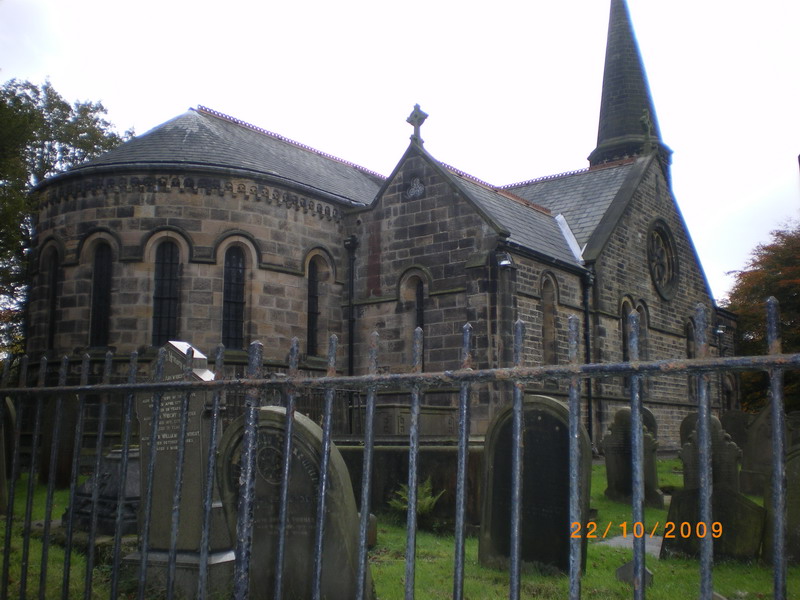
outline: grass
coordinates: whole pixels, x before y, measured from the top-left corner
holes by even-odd
[[[404,599],[406,530],[394,514],[379,514],[378,544],[370,551],[369,560],[378,600]],[[415,584],[416,597],[426,599],[452,598],[454,538],[450,536],[418,531],[417,538]],[[604,545],[597,539],[589,541],[586,572],[581,581],[582,598],[594,600],[629,599],[632,595],[631,587],[615,580],[615,570],[632,559],[632,550]],[[730,600],[751,600],[772,598],[772,569],[755,563],[724,562],[713,565],[714,589]],[[648,555],[645,562],[654,575],[654,582],[645,595],[650,599],[697,598],[699,591],[699,566],[697,560],[673,558],[659,561]],[[464,596],[469,600],[504,599],[508,597],[508,572],[481,566],[478,562],[478,539],[470,536],[466,542]],[[631,522],[630,506],[607,499],[603,494],[606,486],[604,465],[593,464],[591,506],[597,510],[598,536],[607,523]],[[561,600],[568,596],[569,582],[565,575],[544,574],[526,566],[521,579],[521,596],[549,600]],[[20,517],[12,527],[9,580],[10,597],[17,597],[22,567],[23,536]],[[64,552],[58,545],[50,545],[45,598],[60,598]],[[28,570],[27,597],[37,598],[42,548],[41,541],[30,539]],[[82,597],[86,562],[82,554],[73,550],[69,597]],[[662,486],[681,487],[680,460],[659,460],[659,481]],[[109,598],[109,568],[100,565],[94,569],[92,598]],[[800,597],[800,567],[789,567],[787,598]],[[35,522],[44,518],[45,487],[37,486],[32,515]],[[24,477],[16,486],[15,514],[24,515],[27,488]],[[645,508],[645,528],[666,520],[666,510]],[[59,519],[67,504],[67,491],[56,493],[53,516]],[[4,539],[5,520],[0,521],[0,539]]]
[[[404,599],[406,531],[403,525],[393,521],[392,515],[380,515],[378,544],[370,554],[371,573],[379,600]],[[452,536],[439,536],[421,530],[417,535],[415,586],[416,597],[425,599],[452,598],[454,541]],[[615,579],[615,570],[632,559],[632,550],[604,545],[596,538],[588,543],[586,572],[581,581],[582,598],[596,600],[628,599],[632,597],[632,587]],[[772,568],[755,563],[719,562],[714,565],[712,576],[715,590],[730,600],[751,600],[772,598]],[[648,599],[696,598],[699,594],[699,561],[692,559],[673,558],[662,560],[646,555],[646,567],[653,572],[654,584],[645,592]],[[508,598],[508,572],[484,567],[478,563],[478,539],[470,536],[466,542],[465,576],[464,581],[465,598],[475,600]],[[593,464],[591,507],[597,510],[598,538],[607,524],[611,522],[619,536],[618,523],[631,523],[630,505],[611,501],[605,497],[606,480],[604,464]],[[521,584],[521,596],[547,600],[561,600],[569,595],[568,576],[544,574],[528,567],[523,573]],[[660,486],[682,487],[681,462],[677,459],[658,461]],[[800,597],[800,567],[790,567],[787,578],[787,598]],[[662,525],[668,516],[665,509],[645,508],[645,528],[649,533],[658,521]],[[664,531],[661,525],[657,535]]]

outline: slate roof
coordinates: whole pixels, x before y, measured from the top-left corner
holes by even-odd
[[[625,182],[635,169],[636,162],[631,161],[626,164],[622,164],[593,170],[582,171],[505,186],[503,188],[529,201],[547,208],[554,215],[563,214],[580,246],[584,247],[589,241]]]
[[[477,180],[451,169],[450,173],[456,176],[458,184],[473,202],[498,225],[509,233],[508,240],[514,244],[569,265],[579,267],[580,263],[570,249],[552,213],[508,192]]]
[[[372,202],[384,180],[380,175],[225,115],[201,107],[189,111],[68,172],[79,173],[106,167],[152,168],[177,167],[183,168],[196,166],[205,170],[211,168],[263,176],[301,185],[326,194],[347,204],[366,205]]]

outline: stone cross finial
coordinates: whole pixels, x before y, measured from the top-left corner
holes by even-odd
[[[407,119],[406,121],[414,127],[414,133],[411,139],[420,143],[423,141],[420,136],[420,128],[428,116],[429,115],[421,110],[419,104],[415,104],[414,109]]]

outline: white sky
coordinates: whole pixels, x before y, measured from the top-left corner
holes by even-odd
[[[138,134],[202,104],[388,176],[407,146],[411,129],[405,120],[416,102],[430,115],[421,132],[428,151],[438,159],[497,186],[586,167],[586,158],[595,145],[610,0],[494,0],[408,0],[403,3],[371,0],[297,0],[290,2],[143,0],[122,3],[103,0],[0,0],[0,83],[14,77],[42,84],[46,77],[67,100],[102,100],[119,132],[133,126]],[[756,243],[768,241],[770,231],[798,217],[800,133],[800,34],[800,3],[795,0],[670,0],[628,0],[650,83],[663,140],[673,151],[673,188],[716,298],[724,298],[733,280],[726,273],[743,267]]]

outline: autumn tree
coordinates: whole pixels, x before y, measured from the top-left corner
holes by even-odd
[[[736,273],[736,280],[725,307],[738,315],[737,355],[757,355],[767,353],[765,300],[773,295],[780,303],[780,331],[783,353],[800,353],[800,222],[795,222],[771,233],[771,240],[756,247],[746,268]],[[741,375],[742,401],[746,408],[756,410],[765,404],[769,387],[766,373],[746,373]],[[787,411],[800,410],[800,373],[788,371],[785,375],[784,399]]]
[[[26,262],[35,232],[34,216],[36,208],[32,203],[31,189],[46,178],[109,150],[134,134],[131,130],[120,136],[105,118],[106,110],[100,102],[68,102],[47,82],[40,86],[25,81],[11,80],[0,86],[0,352],[20,350],[23,337],[22,325],[26,291],[27,267]]]

